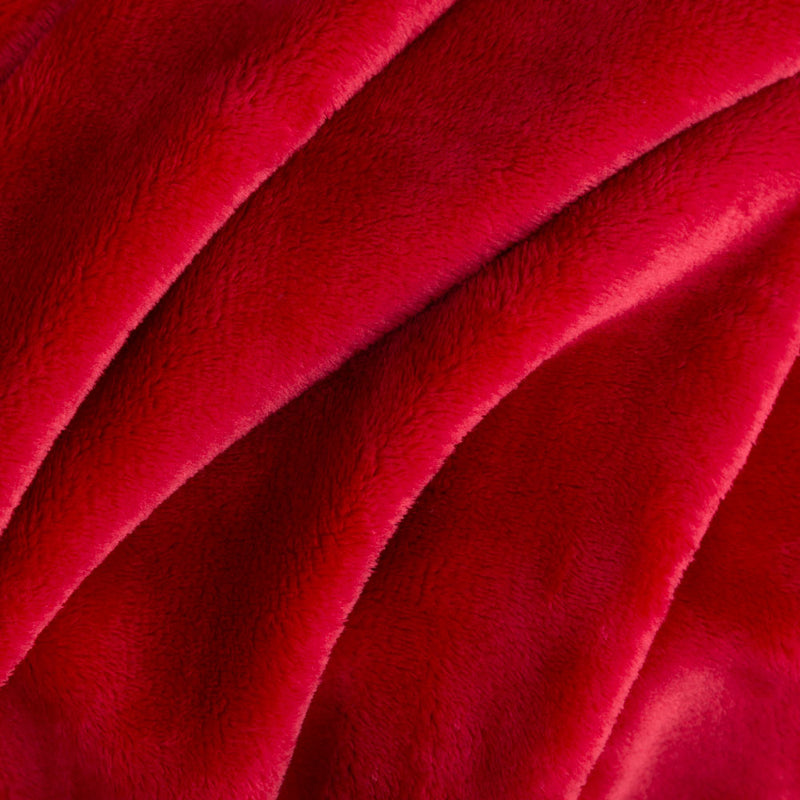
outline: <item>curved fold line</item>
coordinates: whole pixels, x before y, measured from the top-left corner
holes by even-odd
[[[72,420],[81,404],[101,379],[129,336],[145,321],[147,316],[161,301],[170,287],[174,285],[229,221],[239,208],[264,184],[304,148],[326,123],[390,65],[392,61],[434,25],[439,23],[458,4],[458,0],[453,0],[452,4],[414,38],[407,41],[404,46],[389,58],[379,71],[363,82],[329,118],[325,118],[309,137],[299,143],[273,171],[256,179],[237,194],[231,205],[231,214],[216,228],[212,228],[179,272],[169,278],[169,282],[155,288],[152,294],[142,306],[138,316],[131,320],[132,324],[119,332],[90,372],[81,390],[72,400],[61,415],[53,420],[53,428],[57,430],[47,447],[31,463],[32,469],[10,504],[4,528],[36,476],[54,442]],[[666,143],[746,100],[800,74],[800,70],[768,83],[750,92],[734,97],[706,115],[683,126],[620,166],[596,183],[585,188],[553,212],[538,225],[497,253],[490,262],[485,262],[474,271],[430,301],[418,314],[440,299],[525,239],[536,233],[585,197],[602,187],[616,176],[624,172]],[[341,366],[344,360],[353,356],[356,351],[344,355],[342,361],[327,370],[321,370],[314,382],[319,382]],[[204,467],[205,463],[187,472],[183,482]],[[377,342],[409,320],[405,320],[398,325],[382,334]],[[179,489],[180,483],[172,491]]]
[[[682,128],[619,168],[595,185],[564,205],[531,233],[508,246],[489,261],[428,303],[425,307],[366,346],[346,355],[341,361],[320,375],[297,395],[291,396],[273,411],[277,411],[337,371],[353,356],[377,346],[392,334],[408,325],[429,309],[479,276],[489,267],[516,247],[542,231],[566,214],[582,200],[605,186],[619,175],[627,172],[655,151],[693,129],[747,100],[780,84],[800,76],[799,71],[744,95],[704,117]],[[52,612],[49,619],[39,630],[0,684],[6,683],[25,659],[38,638],[89,574],[100,565],[127,536],[150,518],[154,512],[187,482],[216,458],[265,421],[268,415],[254,421],[214,455],[197,461],[187,467],[165,496],[151,507],[130,532],[122,536],[113,546],[76,584],[70,593]],[[627,311],[627,307],[611,311],[607,316],[598,316],[587,326],[576,325],[557,340],[557,346],[537,361],[531,371],[554,356],[589,330]],[[495,400],[477,410],[461,428],[462,434],[453,444],[452,448],[505,396],[523,381],[529,372],[507,386],[499,386]],[[409,503],[417,501],[418,492],[409,496]],[[672,285],[687,273],[683,273],[664,288]],[[404,515],[404,510],[398,516],[394,529]],[[441,464],[453,452],[442,457]],[[333,639],[334,644],[339,638],[341,631]]]
[[[23,29],[15,33],[0,49],[6,53],[0,52],[0,85],[10,78],[16,71],[23,66],[26,60],[56,26],[65,15],[75,4],[78,0],[60,0],[36,11],[30,24]]]
[[[627,689],[623,688],[616,712],[612,712],[613,717],[580,786],[573,796],[575,800],[579,800],[583,797],[585,789],[603,754],[606,750],[626,705],[647,663],[654,643],[661,629],[667,620],[678,590],[688,569],[702,546],[706,534],[726,497],[730,492],[738,476],[745,467],[750,454],[755,446],[760,435],[775,406],[779,393],[800,353],[800,335],[797,335],[789,352],[781,361],[774,382],[769,388],[768,395],[751,427],[748,438],[741,445],[717,498],[712,504],[700,529],[697,544],[683,565],[679,566],[668,594],[666,610],[651,632],[649,639],[644,645],[643,652],[638,665],[634,665]]]
[[[219,233],[231,220],[243,205],[267,183],[277,172],[285,167],[354,97],[362,92],[370,82],[383,73],[388,66],[432,26],[449,13],[459,0],[446,0],[450,5],[414,36],[409,37],[396,52],[392,53],[376,72],[366,77],[359,84],[358,79],[353,79],[353,90],[342,103],[330,109],[322,109],[322,115],[318,125],[306,138],[299,140],[294,148],[288,152],[277,166],[264,174],[257,174],[235,194],[228,205],[228,214],[223,220],[211,223],[204,235],[198,239],[196,249],[187,257],[183,266],[162,282],[156,282],[135,314],[125,324],[96,360],[88,372],[81,388],[52,422],[53,433],[48,444],[29,462],[30,471],[25,480],[21,482],[17,493],[10,498],[9,506],[4,515],[0,511],[0,536],[6,527],[38,473],[54,443],[72,421],[81,405],[107,372],[109,367],[133,332],[145,323],[148,316],[164,298],[169,290],[191,266],[194,261],[208,248]],[[68,0],[72,5],[78,0]]]
[[[359,589],[357,597],[348,611],[340,630],[335,635],[316,684],[311,693],[309,701],[300,718],[299,729],[303,726],[310,706],[321,684],[337,643],[345,631],[349,618],[364,592],[384,551],[396,533],[403,520],[418,501],[423,493],[453,456],[459,444],[471,434],[484,418],[496,408],[541,366],[558,356],[600,327],[634,312],[640,303],[638,299],[629,306],[598,320],[561,342],[557,348],[535,364],[532,369],[525,373],[512,385],[502,388],[495,401],[474,414],[463,426],[451,451],[446,454],[427,478],[425,484],[414,493],[409,496],[377,555],[366,579]],[[800,348],[799,336],[792,354],[784,359],[779,370],[780,377],[772,388],[767,411],[755,422],[749,438],[742,446],[741,450],[744,454],[726,484],[701,535],[701,540],[722,500],[742,468],[774,405],[777,395],[787,376]],[[668,614],[668,609],[646,648],[644,657],[625,695],[626,700],[643,665],[656,634]],[[686,278],[688,274],[682,274],[648,298],[648,302],[655,300]],[[676,589],[690,561],[681,571],[669,598],[670,606]],[[618,717],[622,710],[621,706],[602,745],[604,749]],[[600,756],[602,751],[597,754],[579,792],[583,789],[590,773]],[[703,269],[701,264],[696,269]]]

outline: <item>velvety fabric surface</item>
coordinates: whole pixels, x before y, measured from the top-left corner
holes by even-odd
[[[0,799],[5,800],[357,800],[636,800],[792,800],[800,794],[800,318],[800,3],[785,0],[0,0]]]

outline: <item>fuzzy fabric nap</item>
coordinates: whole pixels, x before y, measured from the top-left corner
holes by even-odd
[[[1,799],[476,800],[480,798],[774,800],[800,799],[800,415],[800,58],[800,7],[795,0],[190,0],[4,0],[0,12],[0,792]]]

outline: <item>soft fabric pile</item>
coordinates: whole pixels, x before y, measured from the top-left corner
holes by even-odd
[[[11,800],[324,800],[610,799],[789,800],[800,797],[800,371],[800,41],[800,4],[790,0],[0,0],[0,798]]]

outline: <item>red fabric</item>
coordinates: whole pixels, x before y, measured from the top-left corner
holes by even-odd
[[[800,545],[797,540],[800,373],[792,366],[800,346],[800,7],[794,1],[497,0],[12,0],[0,14],[0,798],[109,798],[431,798],[800,798]]]

